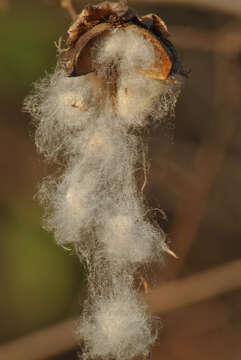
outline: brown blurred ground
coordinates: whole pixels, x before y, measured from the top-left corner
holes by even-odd
[[[191,69],[191,75],[184,88],[177,107],[174,132],[168,129],[173,127],[173,120],[158,131],[154,130],[150,140],[151,167],[149,185],[145,192],[151,206],[163,208],[168,216],[168,223],[156,214],[156,219],[170,235],[172,249],[180,256],[179,260],[168,258],[165,269],[156,269],[151,282],[156,286],[168,280],[178,279],[241,258],[241,144],[240,140],[241,94],[241,19],[224,13],[178,5],[160,5],[142,2],[139,8],[140,12],[157,12],[168,23],[173,42],[179,50],[182,61]],[[53,43],[65,30],[69,20],[67,16],[58,6],[58,0],[36,2],[15,0],[0,8],[1,45],[0,56],[1,67],[0,100],[1,117],[0,128],[0,161],[2,172],[0,179],[0,219],[1,223],[0,264],[0,339],[2,343],[74,315],[78,314],[82,288],[82,273],[76,259],[55,246],[52,236],[40,229],[41,211],[32,199],[38,183],[49,170],[36,153],[31,133],[30,119],[21,112],[22,101],[30,89],[30,84],[43,75],[44,71],[53,69],[56,61]],[[241,360],[241,290],[237,290],[217,298],[161,315],[164,324],[158,343],[153,352],[153,359],[178,360]],[[56,359],[75,359],[75,353],[57,356]],[[233,276],[241,277],[240,272]]]

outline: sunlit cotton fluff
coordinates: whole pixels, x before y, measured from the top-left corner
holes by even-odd
[[[120,79],[117,97],[117,110],[122,122],[126,122],[126,126],[133,126],[142,127],[148,124],[148,121],[152,120],[160,122],[168,113],[171,105],[175,98],[174,92],[172,97],[170,97],[170,93],[171,85],[166,81],[153,80],[146,77],[139,73],[128,73],[120,78]],[[167,106],[160,106],[161,102],[166,105]]]
[[[132,202],[136,203],[136,198],[137,194],[133,192],[133,170],[130,156],[132,147],[135,143],[129,148],[128,142],[119,140],[119,135],[106,137],[106,131],[104,134],[97,130],[93,136],[82,136],[82,142],[79,138],[80,154],[75,156],[62,176],[55,187],[43,186],[41,192],[41,198],[48,198],[50,203],[51,211],[46,219],[47,228],[54,231],[58,243],[71,243],[81,242],[84,233],[89,230],[93,230],[96,226],[103,227],[107,219],[111,216],[113,209],[123,196],[129,203],[132,196]]]
[[[89,312],[85,313],[80,321],[80,325],[77,331],[79,337],[84,340],[86,352],[85,356],[92,359],[99,357],[107,359],[126,360],[131,359],[137,356],[147,356],[151,345],[155,342],[156,337],[153,333],[150,319],[146,313],[146,307],[137,300],[134,290],[120,286],[119,290],[113,293],[108,296],[100,298],[94,302]]]
[[[98,211],[98,203],[101,199],[101,193],[98,198],[98,180],[94,175],[96,174],[86,174],[83,176],[80,165],[75,163],[75,166],[68,169],[54,191],[50,192],[51,213],[46,219],[45,226],[46,224],[47,229],[54,231],[57,242],[61,244],[81,242],[84,237],[83,235],[89,226],[93,225],[93,221],[96,211]],[[43,187],[41,195],[42,197],[44,192],[49,191],[49,189]]]
[[[127,27],[129,28],[117,28],[100,40],[97,43],[93,48],[92,55],[97,71],[101,72],[107,70],[111,64],[118,64],[119,69],[123,73],[135,70],[142,70],[146,69],[154,63],[155,59],[155,52],[153,46],[150,41],[146,40],[142,34],[135,28]]]
[[[24,105],[25,110],[30,112],[38,125],[35,138],[38,150],[48,158],[56,158],[60,152],[72,152],[72,141],[79,136],[79,132],[86,128],[91,119],[97,114],[99,105],[97,100],[98,96],[98,89],[90,76],[86,76],[73,78],[66,77],[65,73],[61,70],[57,69],[53,74],[48,76],[35,85],[35,93],[26,98]]]
[[[119,215],[115,215],[115,210],[109,215],[99,233],[97,234],[100,241],[104,246],[104,251],[109,262],[114,263],[116,267],[125,267],[129,264],[147,263],[153,261],[153,259],[162,259],[162,248],[165,243],[165,237],[163,233],[154,228],[154,226],[143,220],[143,214],[141,214],[141,208],[125,209],[124,213],[124,206],[121,212],[116,212]]]
[[[146,356],[155,339],[152,331],[151,318],[146,313],[145,307],[137,299],[137,295],[123,273],[127,274],[132,280],[136,270],[146,264],[161,260],[165,246],[165,237],[163,232],[150,223],[146,215],[148,211],[143,203],[143,193],[136,183],[136,169],[146,171],[146,147],[142,130],[147,125],[158,123],[174,108],[180,88],[174,79],[162,81],[152,79],[145,76],[145,72],[155,61],[155,51],[151,42],[138,30],[127,26],[110,32],[94,42],[91,54],[95,72],[86,76],[68,77],[63,71],[58,69],[35,87],[35,93],[26,100],[25,109],[31,113],[37,125],[36,142],[39,151],[45,155],[48,160],[52,159],[62,166],[59,178],[44,182],[39,193],[42,202],[48,209],[45,224],[48,229],[54,231],[57,243],[63,245],[73,245],[80,257],[88,266],[89,303],[86,307],[78,331],[78,337],[85,341],[86,349],[85,357],[128,360],[138,356]],[[116,276],[116,281],[110,286],[112,276]]]
[[[161,80],[152,79],[144,75],[145,70],[149,69],[155,62],[155,52],[152,43],[139,31],[135,28],[119,28],[105,36],[104,38],[96,42],[92,52],[93,60],[96,67],[96,71],[102,76],[108,76],[109,70],[115,68],[119,75],[117,82],[117,96],[116,115],[120,117],[121,122],[128,127],[143,127],[147,125],[148,121],[161,122],[162,119],[167,116],[175,103],[180,91],[180,83],[173,79]]]

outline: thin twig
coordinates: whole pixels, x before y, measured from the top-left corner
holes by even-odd
[[[166,243],[162,248],[164,252],[165,252],[171,256],[176,259],[179,259],[179,255],[178,257],[175,252],[170,249],[167,245]]]
[[[165,313],[184,307],[198,303],[239,288],[241,287],[241,260],[237,260],[230,263],[205,271],[190,276],[180,280],[176,280],[169,282],[150,292],[147,298],[145,296],[145,300],[152,314]]]
[[[145,293],[147,296],[149,293],[149,287],[147,282],[143,276],[140,277],[140,278],[143,284]]]
[[[77,16],[77,14],[74,8],[71,0],[61,0],[61,7],[67,10],[72,19],[72,20],[76,20]]]
[[[144,180],[141,190],[142,194],[143,193],[147,185],[148,181],[147,173],[147,169],[146,158],[145,152],[143,149],[143,168]]]
[[[211,0],[213,1],[207,0],[156,0],[152,0],[152,4],[154,5],[167,4],[173,4],[188,5],[192,7],[198,8],[202,8],[204,9],[220,11],[231,14],[235,16],[241,16],[241,2],[238,0]],[[134,4],[134,5],[143,3],[146,4],[146,0],[133,0],[130,2]]]
[[[76,341],[74,337],[74,330],[78,319],[70,319],[61,323],[25,336],[15,341],[9,343],[0,347],[0,360],[42,360],[62,353],[72,349],[77,345]]]

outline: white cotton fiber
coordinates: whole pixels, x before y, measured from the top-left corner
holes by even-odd
[[[92,306],[89,313],[85,314],[81,319],[77,332],[79,337],[84,340],[86,353],[85,356],[89,357],[92,359],[99,357],[107,359],[124,360],[128,360],[138,356],[147,356],[149,352],[150,347],[154,342],[156,337],[153,333],[150,319],[146,313],[146,307],[137,300],[135,292],[131,288],[120,285],[110,293],[97,299]]]
[[[114,205],[112,214],[109,215],[98,234],[99,241],[104,245],[104,251],[110,263],[115,263],[120,267],[126,267],[129,263],[138,264],[151,262],[154,258],[162,260],[162,247],[165,242],[165,237],[163,233],[159,232],[148,222],[143,220],[143,215],[138,207],[130,209],[126,208],[118,209],[120,211],[115,211],[115,207]]]
[[[44,154],[47,158],[56,158],[61,151],[67,151],[71,152],[71,142],[86,126],[96,114],[99,106],[96,100],[98,96],[98,87],[93,92],[93,83],[90,76],[72,78],[68,78],[62,70],[56,70],[52,76],[48,76],[36,85],[34,95],[30,95],[25,101],[25,110],[30,112],[38,124],[36,135],[36,144],[40,152]]]
[[[176,103],[176,99],[179,94],[180,84],[171,80],[155,80],[143,75],[143,72],[151,67],[156,61],[154,48],[150,40],[144,37],[144,35],[134,27],[127,27],[125,28],[117,28],[115,31],[111,32],[102,39],[96,42],[92,52],[93,59],[97,72],[104,76],[108,76],[109,70],[115,68],[119,75],[117,85],[117,105],[116,109],[118,115],[125,126],[134,127],[146,126],[151,117],[155,122],[160,121],[167,116],[170,109]]]
[[[169,90],[170,86],[167,82],[163,81],[155,80],[145,77],[139,73],[129,73],[120,78],[117,109],[121,120],[126,123],[127,126],[146,126],[150,117],[161,120],[168,114],[168,108],[159,109],[158,104],[164,96],[165,97]]]
[[[154,63],[155,59],[155,52],[153,46],[150,41],[146,40],[143,35],[137,29],[129,27],[125,27],[123,28],[116,28],[97,43],[92,52],[97,71],[101,71],[106,70],[109,66],[109,64],[117,64],[121,71],[122,72],[138,71],[146,69]]]
[[[136,169],[146,174],[146,147],[144,139],[141,135],[141,129],[148,125],[161,122],[174,107],[179,91],[179,85],[172,79],[161,81],[151,79],[143,74],[155,61],[155,51],[151,42],[136,27],[119,27],[95,41],[91,53],[95,73],[76,77],[67,77],[64,71],[58,69],[35,87],[35,93],[26,99],[25,109],[31,113],[37,125],[36,142],[38,149],[48,159],[52,159],[61,165],[61,173],[57,179],[45,180],[38,195],[47,210],[45,224],[48,229],[54,231],[57,243],[62,245],[71,244],[88,267],[89,295],[89,303],[85,311],[78,330],[78,335],[85,343],[85,357],[121,360],[128,360],[138,356],[147,356],[150,346],[155,340],[152,330],[151,320],[146,313],[146,308],[137,299],[137,295],[131,284],[136,270],[146,264],[162,260],[162,255],[165,248],[165,234],[147,219],[146,215],[148,211],[144,205],[141,187],[136,184]]]

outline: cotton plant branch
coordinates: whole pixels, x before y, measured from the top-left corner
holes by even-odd
[[[73,21],[76,20],[77,16],[77,14],[74,8],[71,0],[61,0],[61,7],[67,10],[69,14]]]
[[[160,5],[160,3],[165,4],[187,5],[196,8],[200,9],[200,8],[217,11],[223,12],[232,15],[237,16],[241,16],[241,5],[240,1],[234,0],[227,1],[225,0],[211,0],[213,1],[207,0],[165,0],[161,2],[160,0],[152,0],[152,4],[155,5]],[[133,5],[145,3],[146,5],[146,0],[132,0]]]
[[[139,18],[133,10],[129,9],[126,1],[116,2],[106,2],[86,8],[77,16],[69,2],[65,1],[61,3],[67,8],[74,21],[68,31],[68,39],[65,46],[61,40],[57,46],[59,55],[57,70],[35,86],[35,92],[25,101],[25,107],[33,116],[37,124],[36,143],[38,150],[49,160],[61,163],[64,170],[58,178],[50,177],[44,181],[39,192],[40,201],[47,207],[45,227],[54,232],[57,243],[63,246],[72,246],[88,269],[89,294],[75,334],[84,342],[83,358],[100,358],[122,360],[132,359],[138,356],[148,357],[150,346],[156,341],[158,322],[149,315],[134,286],[135,275],[140,267],[162,261],[164,252],[175,255],[167,246],[164,232],[146,218],[147,209],[143,201],[145,188],[147,184],[147,147],[144,134],[148,127],[160,125],[164,118],[173,112],[181,86],[181,77],[186,74],[180,63],[174,47],[170,41],[166,25],[156,14],[150,14]],[[140,190],[136,181],[135,168],[144,168],[144,182]],[[141,278],[147,294],[149,290],[146,280]]]

